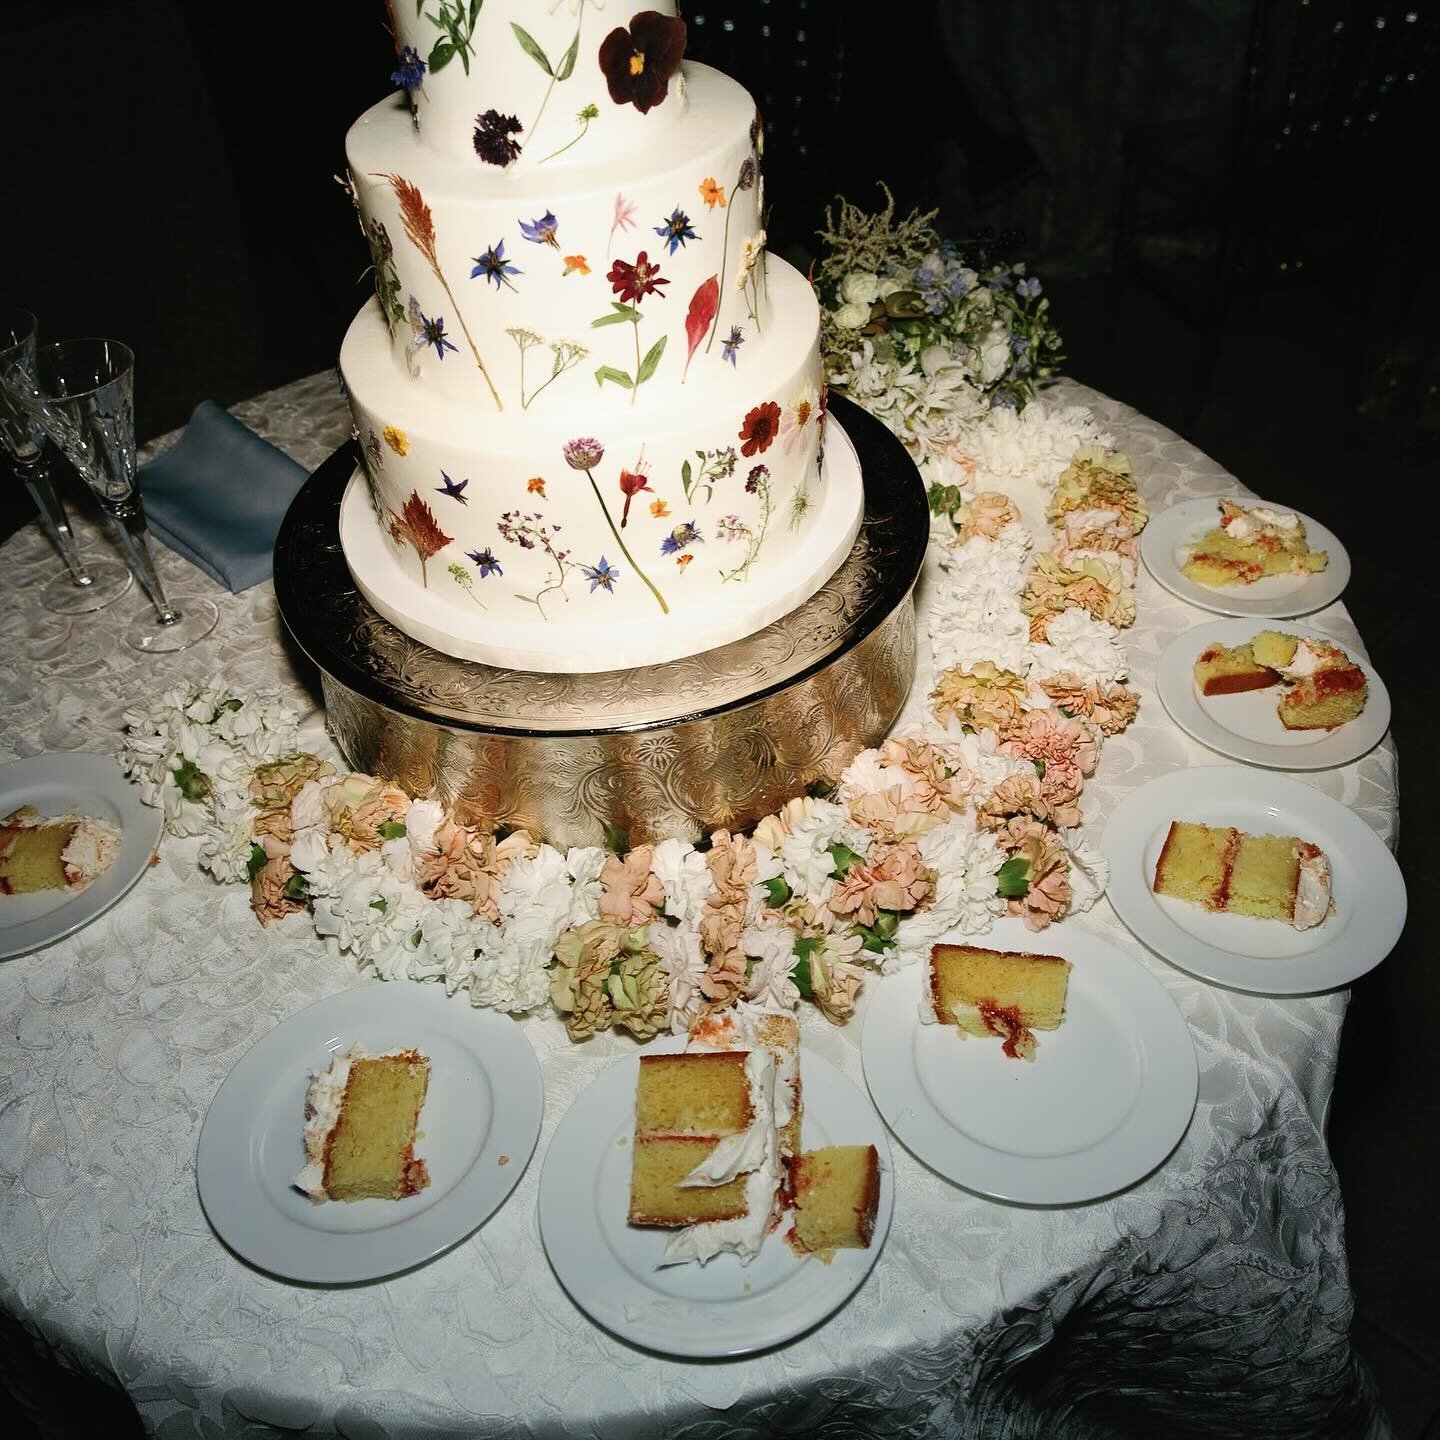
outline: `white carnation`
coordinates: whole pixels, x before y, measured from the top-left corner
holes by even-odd
[[[198,854],[198,863],[220,883],[240,883],[248,880],[252,844],[251,833],[253,810],[246,797],[229,793],[214,806],[207,825],[203,832]]]
[[[571,901],[565,928],[577,927],[598,917],[602,888],[599,877],[609,853],[601,846],[573,847],[566,855],[566,867],[571,883]]]
[[[1081,607],[1074,606],[1051,618],[1047,626],[1046,642],[1032,646],[1031,678],[1038,682],[1065,671],[1086,682],[1107,685],[1122,681],[1128,672],[1128,661],[1116,627],[1093,616]]]
[[[1077,829],[1060,831],[1060,839],[1069,859],[1069,880],[1071,891],[1071,902],[1068,913],[1082,913],[1089,910],[1097,902],[1108,886],[1110,872],[1108,862],[1102,852]]]
[[[714,882],[704,854],[696,850],[690,842],[677,839],[665,839],[655,846],[651,869],[660,879],[665,895],[664,913],[690,925],[697,922],[705,901],[714,888]]]
[[[797,960],[794,950],[795,934],[785,925],[763,925],[749,928],[742,933],[741,944],[743,952],[757,961],[751,971],[746,990],[747,997],[759,1007],[769,1009],[792,1010],[799,1004],[800,992],[792,977]]]

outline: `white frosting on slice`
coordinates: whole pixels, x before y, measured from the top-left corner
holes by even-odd
[[[1288,665],[1278,667],[1282,674],[1292,679],[1304,678],[1314,674],[1325,662],[1326,657],[1323,651],[1309,640],[1301,639],[1298,643],[1295,653]]]
[[[68,884],[72,890],[83,890],[110,867],[119,851],[121,840],[120,832],[107,822],[91,817],[78,817],[76,827],[61,856]]]
[[[748,1052],[745,1067],[750,1089],[752,1123],[741,1133],[723,1138],[711,1153],[680,1183],[681,1187],[713,1187],[727,1184],[742,1174],[756,1170],[766,1162],[766,1132],[775,1128],[775,1066],[773,1057],[763,1048]]]
[[[1331,873],[1328,858],[1320,851],[1312,855],[1304,853],[1299,856],[1299,873],[1292,920],[1294,927],[1301,930],[1312,928],[1324,921],[1330,911],[1331,895]]]

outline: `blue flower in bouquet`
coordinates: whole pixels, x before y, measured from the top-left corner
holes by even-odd
[[[521,270],[505,261],[503,238],[479,257],[473,257],[475,266],[471,273],[471,278],[483,277],[493,281],[498,289],[502,284],[514,290],[515,288],[508,277],[512,275],[523,274]]]
[[[669,253],[673,255],[679,247],[684,245],[687,240],[699,238],[693,229],[689,217],[677,206],[669,217],[660,226],[654,227],[654,232],[668,244]]]
[[[995,289],[1005,289],[1009,287],[1012,279],[1010,270],[1003,266],[997,266],[988,277],[988,283]]]
[[[467,552],[467,556],[477,567],[482,578],[487,577],[491,574],[503,575],[503,569],[489,547],[481,551]]]
[[[1042,292],[1042,285],[1038,278],[1033,276],[1026,276],[1019,281],[1016,286],[1016,293],[1020,298],[1028,300],[1038,298]]]
[[[947,282],[947,288],[950,295],[956,299],[963,298],[972,288],[973,273],[962,264],[950,267]]]
[[[411,93],[422,85],[427,67],[426,63],[412,46],[404,46],[397,58],[397,67],[390,77],[391,83]]]
[[[613,593],[620,572],[609,564],[603,555],[596,566],[581,565],[582,574],[590,583],[591,593],[600,588]]]

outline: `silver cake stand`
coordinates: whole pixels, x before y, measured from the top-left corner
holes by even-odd
[[[357,591],[340,548],[339,504],[359,460],[354,444],[341,447],[310,476],[290,507],[276,542],[274,580],[279,608],[297,644],[321,672],[329,731],[352,768],[391,779],[413,795],[439,798],[465,823],[525,830],[561,848],[614,842],[619,831],[632,846],[672,836],[694,840],[716,828],[746,828],[796,795],[834,781],[855,755],[887,734],[905,702],[915,671],[914,590],[928,539],[928,508],[918,473],[905,450],[884,426],[847,400],[834,396],[830,406],[860,457],[865,493],[864,521],[847,560],[810,601],[752,636],[707,652],[647,668],[578,675],[523,673],[456,659],[412,640],[373,610]]]

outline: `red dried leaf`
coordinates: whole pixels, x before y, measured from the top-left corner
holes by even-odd
[[[405,535],[422,559],[427,559],[452,541],[441,528],[428,504],[413,490],[411,497],[406,501],[402,511]]]
[[[682,374],[682,384],[688,374],[689,363],[709,328],[718,308],[719,291],[718,276],[712,275],[700,285],[691,300],[686,319],[686,330],[689,348],[685,368]]]

